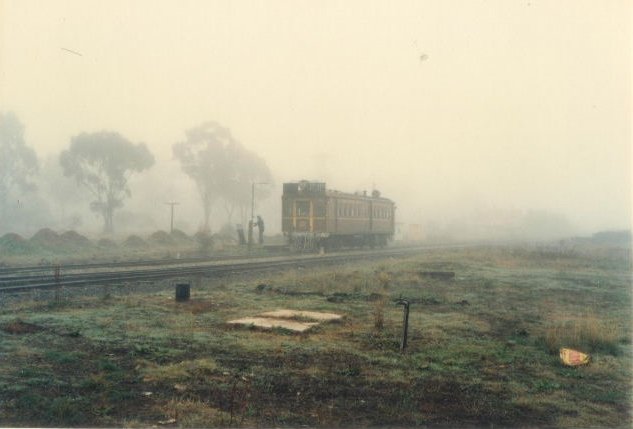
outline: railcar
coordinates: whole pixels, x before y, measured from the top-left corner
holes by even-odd
[[[292,248],[296,250],[336,249],[341,247],[384,246],[393,238],[395,226],[395,202],[381,196],[377,190],[368,195],[364,193],[346,193],[327,189],[324,182],[303,181],[284,183],[282,199],[282,231]]]

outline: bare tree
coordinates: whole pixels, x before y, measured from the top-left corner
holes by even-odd
[[[92,210],[102,215],[104,222],[104,232],[112,233],[113,229],[113,215],[115,210],[123,206],[123,200],[131,195],[127,182],[131,174],[135,172],[140,172],[151,167],[154,162],[154,158],[145,145],[141,143],[135,145],[117,133],[104,131],[95,133],[84,133],[72,138],[70,148],[62,152],[60,156],[60,162],[66,176],[75,178],[79,184],[87,188],[95,199],[90,206]]]

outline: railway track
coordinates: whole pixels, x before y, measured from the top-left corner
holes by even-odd
[[[105,262],[83,263],[59,264],[65,271],[74,270],[99,269],[105,269],[129,267],[158,266],[172,265],[190,263],[200,263],[242,259],[251,259],[252,255],[234,256],[197,257],[162,259],[119,261]],[[4,278],[21,274],[46,273],[51,273],[57,264],[53,263],[46,263],[46,264],[12,267],[0,267],[0,284]],[[288,252],[285,247],[279,246],[265,246],[266,252],[268,256],[274,256],[287,254]]]
[[[21,272],[0,275],[0,293],[15,293],[38,289],[51,289],[62,286],[67,287],[125,283],[130,282],[152,281],[191,276],[204,276],[251,272],[290,268],[343,263],[358,260],[400,256],[438,248],[464,247],[460,245],[434,246],[403,248],[393,248],[380,251],[361,251],[323,255],[309,255],[282,257],[271,257],[245,260],[227,259],[223,260],[188,262],[179,261],[174,265],[168,266],[158,263],[131,265],[136,269],[128,269],[130,265],[97,264],[73,266],[71,271],[64,270],[56,279],[50,266],[47,274],[36,274],[32,273],[21,275]],[[175,264],[172,260],[168,264]]]

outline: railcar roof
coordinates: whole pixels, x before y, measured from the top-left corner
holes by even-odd
[[[339,191],[333,190],[326,190],[326,196],[331,197],[347,198],[351,199],[379,201],[387,203],[391,203],[392,201],[390,199],[382,197],[374,197],[370,195],[359,194],[355,193],[347,193]]]
[[[295,194],[302,194],[308,196],[312,196],[325,195],[329,197],[343,198],[359,200],[366,200],[377,201],[387,203],[393,203],[393,201],[387,198],[380,196],[376,197],[365,193],[353,193],[343,192],[326,188],[325,182],[321,182],[302,180],[303,181],[289,182],[284,183],[284,194],[292,195]],[[305,185],[305,189],[301,190],[298,188]]]

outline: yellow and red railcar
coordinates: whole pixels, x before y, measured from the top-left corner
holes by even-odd
[[[282,230],[292,246],[299,249],[312,250],[320,247],[331,248],[358,246],[384,246],[393,238],[395,223],[395,204],[391,200],[381,197],[379,192],[373,191],[371,195],[364,193],[346,193],[326,189],[325,183],[321,182],[300,181],[296,182],[284,183],[282,199]]]

